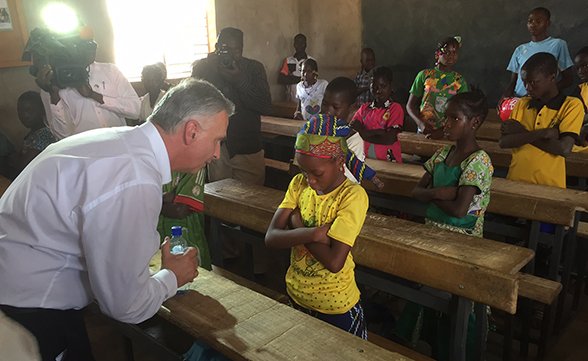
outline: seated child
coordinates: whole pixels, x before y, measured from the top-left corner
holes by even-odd
[[[572,95],[577,97],[583,102],[585,115],[584,117],[582,129],[574,147],[572,152],[588,152],[588,143],[587,139],[588,131],[588,46],[579,50],[574,59],[574,65],[578,75],[582,82],[575,90]]]
[[[457,94],[448,100],[445,113],[447,119],[444,130],[445,134],[450,141],[454,141],[456,145],[449,145],[441,149],[424,164],[426,172],[413,191],[414,198],[424,202],[431,202],[427,211],[426,224],[472,236],[482,237],[483,232],[484,214],[489,201],[493,168],[488,154],[479,147],[476,140],[476,133],[488,113],[488,104],[485,96],[478,90]],[[410,301],[405,307],[397,323],[396,332],[399,336],[415,344],[420,340],[428,343],[431,347],[433,357],[438,360],[449,360],[449,333],[450,325],[449,316]],[[467,360],[474,360],[474,335],[475,315],[470,315],[469,319],[466,349]]]
[[[531,36],[531,41],[517,47],[514,52],[508,65],[507,70],[511,72],[511,78],[510,82],[499,101],[498,110],[505,99],[513,96],[520,97],[526,96],[527,92],[520,73],[521,68],[526,61],[533,55],[540,52],[546,52],[552,54],[556,59],[563,78],[556,84],[559,90],[563,90],[571,86],[573,82],[572,68],[573,64],[569,53],[567,44],[564,40],[547,36],[546,32],[551,23],[550,20],[550,11],[543,7],[539,7],[532,10],[528,17],[527,24],[527,28]]]
[[[200,256],[200,267],[211,270],[211,261],[209,249],[205,233],[204,215],[203,210],[204,188],[206,176],[206,168],[202,168],[197,174],[188,174],[176,172],[172,172],[172,182],[163,186],[163,201],[161,213],[157,229],[163,243],[165,237],[171,237],[171,228],[174,226],[181,226],[183,231],[183,236],[186,240],[189,246],[197,248]]]
[[[286,284],[291,306],[297,309],[367,340],[367,332],[360,299],[360,293],[354,278],[354,262],[350,251],[364,223],[369,201],[365,190],[345,177],[342,165],[347,164],[350,169],[363,169],[357,174],[379,183],[372,170],[362,163],[348,150],[345,138],[350,131],[343,121],[331,115],[320,114],[312,117],[302,128],[296,139],[296,159],[302,173],[293,178],[283,201],[274,215],[265,238],[266,245],[271,248],[291,248],[291,264],[286,275]]]
[[[361,53],[360,61],[362,66],[362,70],[356,74],[355,83],[358,89],[357,94],[357,101],[359,106],[360,106],[366,103],[371,103],[373,100],[372,95],[370,90],[370,86],[372,79],[372,71],[375,66],[375,52],[370,48],[364,48]]]
[[[45,109],[40,94],[33,91],[27,91],[18,98],[17,105],[19,119],[24,126],[30,129],[29,133],[25,136],[23,147],[20,153],[14,153],[10,160],[12,167],[19,173],[39,154],[47,147],[56,141],[50,130],[46,125],[46,118]]]
[[[139,121],[137,124],[143,124],[152,113],[155,106],[163,97],[167,93],[161,88],[164,86],[165,78],[165,72],[161,66],[157,64],[153,64],[143,67],[141,79],[143,85],[147,91],[147,93],[141,97],[141,103]]]
[[[452,70],[457,61],[461,44],[461,38],[456,38],[448,37],[439,42],[434,56],[437,60],[435,68],[425,69],[418,73],[410,90],[410,94],[407,106],[407,111],[412,120],[417,124],[420,133],[431,139],[442,139],[444,135],[444,115],[446,104],[449,98],[459,93],[468,91],[468,85],[460,74]]]
[[[350,124],[350,128],[356,130],[364,141],[364,153],[370,158],[402,163],[400,142],[398,142],[397,135],[401,131],[404,117],[404,113],[401,106],[393,101],[391,97],[393,90],[393,73],[388,67],[378,67],[373,70],[371,90],[374,100],[373,102],[363,104],[355,114],[353,120]]]
[[[325,90],[328,84],[327,80],[318,79],[318,65],[314,59],[306,59],[302,66],[302,79],[297,86],[296,98],[298,99],[298,105],[294,115],[294,119],[303,120],[308,121],[314,114],[319,114]]]
[[[286,58],[278,76],[278,83],[286,85],[286,102],[293,103],[298,103],[298,99],[296,97],[296,92],[297,85],[301,80],[301,69],[303,62],[307,59],[314,59],[306,53],[307,39],[304,34],[297,34],[294,38],[294,45],[295,51],[294,55]]]
[[[339,77],[332,80],[326,88],[321,109],[323,113],[335,116],[339,119],[343,120],[346,124],[350,124],[350,119],[356,109],[356,100],[357,87],[351,79],[344,77]],[[361,162],[365,161],[364,148],[364,142],[358,132],[351,130],[346,140],[348,147]],[[359,183],[356,178],[345,165],[345,176],[355,183]]]
[[[525,85],[528,96],[522,98],[516,104],[511,114],[511,119],[502,123],[501,128],[502,135],[499,141],[500,148],[513,148],[512,159],[508,172],[507,179],[566,188],[566,177],[565,158],[569,155],[581,129],[584,116],[584,108],[582,102],[574,97],[568,97],[561,93],[556,84],[557,69],[557,61],[553,55],[548,53],[538,53],[530,57],[521,69],[521,77]]]

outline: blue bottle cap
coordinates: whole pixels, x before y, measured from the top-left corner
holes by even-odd
[[[174,226],[171,228],[172,232],[172,237],[178,236],[182,236],[182,227],[180,226]]]

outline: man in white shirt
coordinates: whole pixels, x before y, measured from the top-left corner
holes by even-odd
[[[171,171],[195,173],[220,156],[220,143],[225,138],[228,119],[235,107],[215,88],[207,82],[191,79],[170,90],[155,109],[148,122],[138,127],[121,127],[93,130],[67,138],[50,146],[31,162],[0,198],[0,310],[30,330],[37,338],[43,359],[53,359],[66,349],[66,360],[93,360],[81,312],[82,308],[97,299],[102,312],[122,322],[139,323],[153,316],[164,301],[175,294],[177,289],[197,276],[196,250],[192,248],[182,255],[171,255],[167,240],[162,246],[162,270],[150,277],[148,263],[159,247],[160,239],[156,229],[162,203],[162,185],[171,182]]]
[[[129,82],[114,64],[95,62],[97,44],[92,40],[87,42],[88,48],[89,80],[87,84],[78,88],[69,87],[62,90],[50,82],[54,72],[50,65],[43,65],[37,75],[36,82],[42,90],[41,95],[46,110],[48,126],[57,140],[92,129],[127,125],[125,118],[134,119],[139,118],[140,100]]]

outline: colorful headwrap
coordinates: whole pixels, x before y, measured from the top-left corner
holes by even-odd
[[[325,114],[318,114],[311,117],[311,119],[302,126],[300,131],[297,136],[295,147],[297,153],[328,159],[346,157],[345,165],[359,182],[364,178],[372,181],[378,189],[382,189],[383,183],[375,176],[375,172],[357,157],[348,147],[346,139],[350,132],[350,128],[340,119],[334,116]]]

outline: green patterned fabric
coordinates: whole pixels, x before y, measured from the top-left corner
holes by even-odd
[[[477,187],[481,192],[474,196],[468,208],[467,214],[464,218],[460,219],[450,216],[434,205],[430,205],[427,211],[427,215],[426,224],[433,225],[440,228],[473,236],[482,237],[483,231],[484,215],[490,199],[490,187],[494,170],[490,158],[486,152],[482,150],[473,153],[458,166],[454,167],[449,167],[445,165],[445,161],[453,146],[449,145],[437,151],[424,165],[425,169],[433,176],[433,187],[452,186],[461,186],[468,185]]]
[[[201,211],[194,211],[196,208],[202,209],[204,193],[204,187],[206,175],[206,167],[195,174],[188,174],[172,172],[172,181],[163,186],[163,193],[174,192],[176,196],[174,202],[188,204],[195,213],[183,219],[177,219],[165,217],[160,215],[158,226],[158,231],[161,237],[161,243],[166,236],[171,238],[171,228],[174,226],[182,226],[183,236],[191,247],[197,247],[200,253],[201,261],[200,267],[211,270],[211,259],[208,245],[204,230],[204,213]]]

